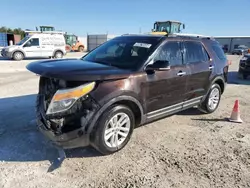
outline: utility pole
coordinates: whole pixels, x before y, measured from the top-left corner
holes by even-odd
[[[141,34],[141,26],[139,29],[139,33]]]

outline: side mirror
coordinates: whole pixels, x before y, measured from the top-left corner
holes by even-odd
[[[159,60],[156,61],[152,64],[147,66],[146,69],[147,70],[152,70],[156,71],[155,70],[159,71],[163,71],[170,70],[170,66],[169,61]]]

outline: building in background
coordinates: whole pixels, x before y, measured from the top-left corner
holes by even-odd
[[[87,36],[85,37],[79,37],[79,40],[83,43],[86,48],[84,48],[88,50],[86,51],[90,51],[107,41],[119,35],[102,34],[87,34]]]
[[[226,53],[233,53],[231,52],[235,49],[239,47],[237,46],[248,46],[246,47],[250,48],[250,36],[215,36],[214,38],[219,42]]]

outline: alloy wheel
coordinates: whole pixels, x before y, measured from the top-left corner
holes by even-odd
[[[220,98],[220,92],[218,88],[214,88],[211,92],[209,96],[208,105],[208,107],[212,110],[214,110],[218,105]]]
[[[118,147],[125,141],[129,134],[131,126],[131,121],[129,117],[126,113],[121,112],[116,114],[107,122],[104,133],[104,138],[105,144],[109,147],[113,148]]]

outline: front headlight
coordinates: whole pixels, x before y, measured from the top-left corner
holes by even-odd
[[[50,114],[61,112],[65,111],[72,107],[75,102],[80,98],[84,96],[93,90],[95,86],[95,82],[91,82],[71,89],[61,89],[56,92],[53,97],[49,105],[48,109],[46,113],[47,115]]]
[[[246,61],[247,59],[247,57],[243,57],[242,56],[241,61]]]

